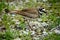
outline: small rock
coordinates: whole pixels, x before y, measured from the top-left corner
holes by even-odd
[[[16,14],[12,14],[12,17],[16,16],[14,15]]]
[[[35,33],[35,31],[30,31],[32,32],[31,35],[34,35]]]
[[[27,31],[23,31],[23,33],[28,35],[28,32]]]
[[[33,37],[33,40],[39,40],[39,37]]]
[[[41,35],[47,36],[48,34],[44,28],[43,34]]]
[[[60,34],[60,25],[55,28],[51,29],[52,33],[53,31],[57,34]]]
[[[40,18],[38,18],[37,21],[41,22],[43,20]]]
[[[29,24],[32,28],[33,26],[37,28],[42,27],[42,26],[39,22],[35,21],[31,21]]]
[[[49,25],[45,22],[44,22],[40,24],[42,24],[42,26],[46,26]]]
[[[20,24],[19,20],[18,22],[17,20],[15,24]]]
[[[30,1],[29,0],[25,0],[26,3]]]
[[[46,2],[48,0],[43,0],[43,2]]]
[[[17,39],[13,39],[16,40],[22,40],[19,38],[15,38]]]
[[[54,31],[56,34],[60,34],[60,30],[56,30],[58,29],[54,30]]]

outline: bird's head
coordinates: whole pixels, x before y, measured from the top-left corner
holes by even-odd
[[[46,8],[39,8],[38,11],[41,16],[43,13],[47,14],[46,10],[44,9]]]

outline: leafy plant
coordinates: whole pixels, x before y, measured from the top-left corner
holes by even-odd
[[[52,33],[54,34],[49,34],[49,36],[45,37],[44,40],[60,40],[60,35],[58,34]]]
[[[0,2],[0,12],[5,8],[7,7],[7,3],[6,5],[5,1],[1,1],[3,2]]]

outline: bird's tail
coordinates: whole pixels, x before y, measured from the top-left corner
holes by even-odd
[[[11,11],[8,9],[3,10],[7,13],[9,13]]]

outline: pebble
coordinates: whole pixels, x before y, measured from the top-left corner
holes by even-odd
[[[39,40],[39,37],[33,37],[33,40]]]
[[[60,34],[60,30],[56,30],[58,29],[54,30],[54,31],[56,34]]]
[[[14,15],[16,14],[12,14],[12,17],[16,16]]]
[[[15,38],[17,39],[13,39],[16,40],[22,40],[19,38]]]
[[[34,35],[35,33],[35,31],[31,31],[31,35]]]
[[[31,21],[30,23],[29,21],[29,24],[32,28],[33,26],[37,28],[42,27],[42,26],[39,22],[35,21]]]
[[[56,34],[60,34],[60,25],[56,27],[54,31]]]
[[[45,31],[43,31],[43,35],[46,36],[49,34]]]
[[[44,22],[40,24],[42,24],[42,26],[46,26],[49,25],[45,22]]]
[[[28,35],[28,32],[27,31],[23,31],[23,33]]]
[[[38,18],[37,21],[40,22],[43,20],[40,18]]]
[[[15,24],[20,24],[19,20],[18,22],[17,20]]]

